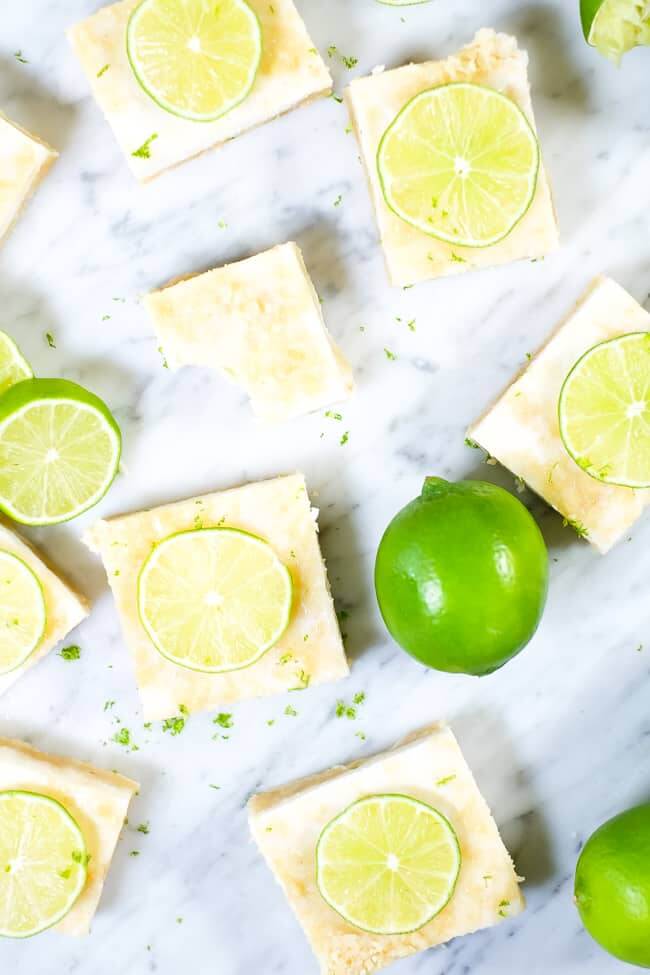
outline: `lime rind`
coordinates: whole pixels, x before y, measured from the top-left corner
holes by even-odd
[[[0,395],[16,383],[33,377],[32,368],[13,339],[5,331],[0,331]]]
[[[389,209],[408,224],[425,234],[455,246],[477,249],[493,246],[507,237],[526,215],[535,197],[541,163],[541,155],[537,136],[525,112],[508,96],[490,87],[468,82],[453,82],[421,91],[404,105],[382,136],[377,153],[377,170],[383,197]],[[453,205],[443,205],[442,198],[462,175],[456,166],[469,163],[471,173],[471,155],[466,159],[458,155],[454,157],[442,150],[437,150],[440,156],[446,158],[445,168],[434,175],[444,172],[452,176],[439,194],[432,195],[428,216],[414,215],[398,203],[389,185],[389,169],[386,158],[390,144],[422,101],[466,94],[471,98],[483,99],[483,104],[498,103],[515,123],[515,131],[522,136],[521,148],[525,144],[531,158],[524,172],[525,192],[519,194],[519,201],[513,210],[512,178],[507,196],[511,214],[498,231],[483,236],[463,234],[454,226]],[[468,139],[476,136],[476,121],[482,114],[477,104],[471,113],[472,127],[463,131],[466,149]],[[461,194],[463,207],[467,209],[466,189]],[[438,225],[441,219],[452,226],[448,230]],[[519,179],[523,175],[510,173],[509,176]],[[452,125],[446,121],[447,135]],[[427,144],[420,137],[418,141],[422,146]],[[490,149],[480,151],[484,156]],[[490,195],[482,189],[483,197]],[[499,176],[499,167],[493,171]],[[465,185],[474,185],[469,179]]]
[[[56,813],[70,836],[71,844],[71,858],[65,861],[66,878],[59,872],[48,875],[48,884],[40,886],[49,894],[54,883],[65,883],[69,880],[73,881],[69,886],[69,891],[60,908],[52,914],[41,918],[39,923],[26,930],[9,929],[3,922],[3,916],[0,912],[0,937],[22,940],[39,934],[57,924],[65,918],[79,898],[87,882],[88,864],[87,845],[82,831],[75,819],[62,803],[50,796],[26,790],[0,790],[0,823],[2,819],[2,805],[19,799],[27,808],[33,806],[36,810],[39,805],[48,807]],[[9,876],[12,872],[6,870],[7,863],[0,873],[0,903],[6,913],[10,908]],[[21,856],[29,862],[28,849],[21,843]],[[10,832],[5,827],[0,838],[0,844]],[[35,834],[33,828],[29,832],[28,841],[34,842]],[[34,907],[33,891],[32,896],[27,898],[30,908]],[[3,890],[6,885],[7,891]]]
[[[624,54],[636,47],[650,45],[650,2],[646,0],[581,0],[581,19],[586,40],[603,55],[618,64]]]
[[[568,454],[577,466],[592,478],[604,484],[632,489],[650,489],[650,395],[647,378],[650,373],[650,332],[633,332],[612,338],[597,344],[585,352],[574,365],[564,380],[558,401],[558,419],[560,436]],[[607,408],[580,414],[579,420],[585,430],[588,426],[591,431],[589,443],[584,437],[579,443],[571,400],[575,398],[577,407],[584,411],[585,390],[594,391],[597,399],[604,400]],[[596,359],[608,356],[611,351],[616,352],[621,360],[618,371],[597,368],[591,381],[588,374]],[[634,391],[634,377],[627,362],[628,345],[642,357],[640,371],[641,379]],[[644,473],[643,477],[629,477],[629,467],[633,464]],[[623,437],[614,432],[623,423],[627,423],[627,430]],[[610,452],[603,451],[606,443],[610,445]],[[636,442],[631,444],[635,430]]]
[[[68,380],[50,379],[31,379],[15,384],[0,398],[0,510],[18,523],[30,526],[42,526],[62,523],[71,520],[97,504],[106,494],[118,472],[121,454],[121,435],[119,427],[105,403],[93,393]],[[98,477],[96,458],[84,469],[80,453],[75,454],[75,467],[68,463],[65,474],[60,466],[59,479],[72,499],[75,483],[83,497],[79,502],[57,511],[43,508],[48,503],[49,479],[43,475],[43,465],[38,465],[38,451],[42,449],[42,430],[35,429],[33,421],[26,425],[25,420],[30,411],[45,410],[52,412],[67,408],[70,426],[62,430],[65,435],[71,427],[70,417],[90,419],[92,437],[88,433],[76,443],[90,439],[92,449],[97,449],[99,437],[103,435],[107,452]],[[14,426],[14,434],[21,424],[26,428],[26,436],[36,438],[26,444],[20,434],[11,444],[8,435]],[[30,489],[34,505],[29,509],[16,503],[18,497],[29,497]],[[52,417],[48,425],[48,436],[61,433]],[[34,477],[40,475],[47,490],[34,490]],[[81,491],[82,482],[90,481],[95,489]],[[17,477],[17,470],[22,474],[22,480]],[[41,507],[36,509],[37,500]]]
[[[14,553],[4,550],[0,550],[0,676],[3,676],[23,666],[42,641],[47,623],[47,612],[45,596],[42,583],[34,571],[20,558]],[[33,624],[27,640],[21,650],[8,665],[1,662],[8,655],[3,652],[3,639],[8,629],[15,624],[14,620],[9,618],[14,612],[9,612],[4,600],[4,573],[3,564],[11,570],[22,573],[23,579],[32,591],[32,604],[30,608],[34,613]]]
[[[126,49],[127,57],[135,78],[142,90],[163,110],[185,120],[200,123],[214,122],[238,106],[248,97],[254,86],[261,64],[263,48],[263,34],[261,22],[257,14],[245,0],[227,0],[230,4],[238,9],[248,18],[251,36],[255,39],[256,55],[250,63],[247,79],[236,96],[224,102],[218,110],[207,113],[188,111],[166,98],[147,81],[142,63],[136,52],[137,44],[136,35],[139,22],[147,9],[158,4],[160,0],[143,0],[131,13],[126,29]],[[203,0],[196,0],[197,5],[210,6]]]
[[[456,832],[447,818],[438,810],[423,801],[402,793],[385,793],[364,797],[354,802],[335,817],[324,827],[319,837],[316,848],[316,883],[320,894],[331,909],[351,925],[359,930],[372,934],[401,936],[410,934],[422,929],[444,910],[453,896],[458,882],[462,861],[460,846]],[[447,887],[444,893],[413,925],[398,929],[363,924],[359,918],[352,918],[349,912],[343,909],[342,905],[329,896],[323,874],[328,862],[324,850],[333,832],[356,812],[365,805],[374,803],[403,804],[420,810],[433,819],[447,842],[447,850],[452,852],[453,864]]]
[[[209,674],[230,673],[248,668],[256,663],[277,644],[289,625],[293,606],[293,584],[291,573],[265,540],[251,533],[231,527],[212,527],[191,529],[171,534],[155,544],[139,571],[137,583],[137,597],[139,618],[142,626],[152,644],[161,655],[175,665],[191,671]],[[147,585],[148,579],[160,556],[168,546],[175,544],[180,541],[218,533],[220,537],[231,536],[240,539],[245,539],[250,544],[260,546],[265,557],[272,555],[272,567],[281,575],[284,585],[283,613],[272,636],[259,646],[251,656],[242,662],[232,663],[222,663],[208,666],[188,661],[187,657],[182,658],[171,652],[161,639],[157,629],[151,620],[147,607],[148,598]],[[183,605],[178,609],[178,616],[182,619]]]

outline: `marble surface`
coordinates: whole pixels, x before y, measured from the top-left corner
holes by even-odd
[[[605,559],[525,492],[553,554],[550,600],[541,629],[525,653],[499,673],[482,681],[427,672],[395,647],[381,626],[372,591],[372,566],[378,538],[391,516],[418,491],[424,474],[482,477],[513,487],[512,478],[464,446],[464,430],[540,343],[597,271],[609,272],[650,308],[648,52],[636,51],[617,70],[583,45],[575,1],[470,0],[395,9],[369,0],[299,0],[319,49],[332,45],[360,62],[351,72],[332,57],[337,88],[380,63],[391,65],[453,51],[484,25],[515,32],[530,52],[535,108],[563,234],[562,250],[542,263],[523,264],[401,291],[388,288],[367,193],[343,106],[323,99],[141,188],[132,179],[64,39],[64,27],[95,10],[98,0],[28,0],[4,11],[0,56],[0,108],[62,151],[59,161],[0,252],[1,325],[17,338],[39,375],[61,374],[93,388],[112,405],[125,433],[125,471],[98,510],[70,525],[31,533],[96,605],[73,639],[83,647],[78,663],[51,654],[0,700],[0,732],[134,776],[143,784],[117,852],[91,938],[74,942],[51,932],[27,943],[0,943],[0,968],[15,975],[134,975],[188,971],[201,975],[310,975],[317,967],[284,899],[249,838],[244,806],[251,793],[389,745],[414,728],[441,717],[451,721],[527,884],[528,910],[520,919],[394,966],[395,975],[609,974],[623,968],[590,942],[571,903],[572,871],[581,842],[605,817],[648,796],[648,735],[650,517]],[[101,567],[79,542],[80,531],[91,518],[298,468],[303,470],[321,512],[322,542],[337,603],[343,609],[353,676],[346,682],[290,696],[299,716],[284,716],[285,698],[233,707],[234,727],[217,739],[210,715],[192,717],[179,737],[143,728],[130,662]],[[138,296],[171,277],[220,264],[288,239],[298,240],[323,301],[329,327],[355,368],[359,389],[340,424],[316,414],[270,432],[257,426],[241,392],[200,369],[166,372]],[[368,696],[356,722],[334,717],[335,702],[362,690]],[[140,750],[129,753],[110,741],[121,719]],[[135,831],[146,820],[150,834]]]

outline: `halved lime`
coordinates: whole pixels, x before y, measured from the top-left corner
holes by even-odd
[[[559,399],[559,420],[560,432],[565,448],[574,461],[589,475],[605,483],[634,488],[650,488],[650,332],[637,332],[620,336],[597,345],[585,353],[574,366],[564,382]]]
[[[290,573],[266,541],[245,532],[230,528],[203,528],[170,535],[155,546],[142,567],[138,582],[138,603],[141,622],[156,649],[165,657],[180,666],[208,673],[218,673],[240,669],[255,663],[279,640],[288,625],[292,604],[292,582]]]
[[[253,87],[262,56],[262,30],[256,14],[244,0],[143,0],[132,13],[127,28],[127,53],[136,78],[143,89],[159,106],[167,111],[193,121],[211,121],[223,115],[245,99]]]
[[[24,938],[37,934],[62,920],[76,902],[86,883],[88,859],[84,837],[77,823],[63,805],[48,796],[26,791],[2,791],[0,795],[0,937]]]
[[[15,521],[30,525],[47,525],[69,520],[96,504],[107,491],[117,473],[121,449],[120,430],[107,406],[94,394],[70,381],[58,379],[32,379],[16,384],[0,397],[0,508]]]
[[[4,332],[0,330],[0,394],[4,393],[9,387],[23,380],[33,378],[33,372],[30,366],[11,337]]]
[[[318,888],[325,901],[349,923],[362,930],[379,934],[403,934],[418,930],[435,917],[447,904],[453,895],[461,864],[461,853],[454,829],[445,817],[431,806],[405,795],[386,794],[363,798],[347,808],[324,828],[317,846],[316,855]]]
[[[378,172],[385,200],[389,208],[405,221],[425,233],[455,245],[466,247],[485,247],[496,243],[508,235],[529,209],[535,193],[540,163],[540,154],[537,138],[524,112],[509,98],[493,89],[460,81],[419,92],[400,112],[383,135],[377,155]]]
[[[589,44],[595,47],[603,54],[618,63],[623,54],[637,46],[650,45],[650,0],[581,0],[581,16],[584,33]]]
[[[26,661],[40,643],[44,633],[46,624],[46,606],[42,585],[32,569],[21,559],[11,552],[0,550],[0,675],[6,674],[20,666]]]

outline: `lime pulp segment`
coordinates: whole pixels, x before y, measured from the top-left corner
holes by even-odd
[[[33,571],[22,559],[8,551],[0,550],[0,675],[6,674],[20,666],[27,660],[41,642],[46,626],[46,606],[42,585]]]
[[[162,109],[192,121],[212,121],[225,114],[246,98],[254,84],[262,56],[262,30],[256,14],[244,0],[143,0],[132,13],[127,29],[127,52],[135,77],[142,88]]]
[[[586,39],[603,54],[616,62],[628,51],[637,46],[650,45],[650,0],[581,0],[581,12],[583,27]]]
[[[650,488],[650,332],[628,334],[600,343],[585,353],[575,365],[564,382],[559,399],[559,420],[560,432],[565,448],[574,461],[589,475],[605,483],[633,488]]]
[[[446,906],[453,894],[460,869],[461,857],[458,841],[452,826],[442,814],[427,804],[405,795],[374,795],[362,799],[347,808],[323,829],[316,851],[317,884],[325,901],[350,924],[362,930],[379,934],[403,934],[418,930],[430,921]]]
[[[0,508],[13,519],[24,524],[35,525],[53,524],[73,518],[97,503],[106,492],[117,473],[120,458],[121,440],[119,428],[105,404],[90,392],[66,380],[31,379],[15,385],[0,398]]]
[[[4,332],[0,330],[0,395],[13,385],[23,380],[32,378],[33,374],[31,367],[18,348],[15,342]]]
[[[537,137],[525,114],[513,100],[493,89],[461,81],[424,90],[406,104],[382,136],[377,157],[378,173],[386,204],[398,216],[424,233],[458,246],[483,247],[493,245],[508,235],[529,209],[535,194],[540,163],[540,155]]]
[[[289,622],[292,603],[292,582],[290,573],[267,542],[245,532],[229,528],[200,528],[168,536],[155,546],[142,567],[138,582],[138,603],[141,622],[153,644],[162,655],[179,666],[208,673],[220,673],[244,668],[256,662],[280,639]]]
[[[2,791],[0,795],[0,937],[25,938],[37,934],[62,920],[76,902],[86,883],[88,859],[83,835],[77,823],[61,804],[48,796],[25,791]]]

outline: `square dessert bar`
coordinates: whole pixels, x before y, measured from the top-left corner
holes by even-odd
[[[270,421],[280,421],[321,408],[348,397],[354,388],[351,369],[328,334],[323,318],[320,302],[308,274],[300,251],[295,243],[286,243],[255,256],[172,284],[147,296],[144,300],[170,368],[188,365],[212,367],[246,389],[251,398],[254,411],[260,418]]]
[[[8,233],[26,202],[59,154],[43,142],[0,114],[0,240]]]
[[[262,61],[253,89],[243,102],[214,122],[195,122],[177,117],[158,106],[140,87],[133,73],[126,53],[126,30],[129,16],[141,0],[123,0],[104,8],[69,30],[69,38],[92,87],[93,93],[108,121],[131,169],[137,178],[144,181],[208,149],[215,147],[316,97],[329,94],[332,88],[332,78],[324,62],[318,53],[292,0],[247,0],[260,20],[263,39]],[[133,155],[143,144],[154,136],[147,153]]]
[[[5,525],[0,523],[0,551],[5,551],[17,556],[32,570],[40,582],[45,600],[46,616],[46,625],[42,640],[24,664],[8,673],[0,676],[0,695],[16,682],[25,672],[48,653],[75,627],[89,614],[89,603],[74,591],[48,567],[35,550]]]
[[[125,636],[135,659],[136,675],[146,720],[164,719],[176,714],[181,704],[190,712],[212,709],[236,700],[284,693],[298,687],[332,681],[348,676],[349,670],[317,538],[316,511],[311,508],[303,475],[295,474],[252,484],[96,523],[85,538],[88,545],[102,556]],[[156,650],[140,621],[137,604],[137,580],[142,565],[156,543],[173,533],[197,527],[197,518],[201,527],[231,527],[245,530],[267,541],[292,574],[294,602],[290,624],[276,645],[257,662],[241,670],[215,674],[192,671],[170,662]]]
[[[89,931],[131,800],[139,787],[138,783],[113,772],[99,770],[89,765],[69,759],[45,754],[21,742],[0,737],[0,790],[25,790],[45,795],[61,803],[75,820],[82,831],[89,855],[87,882],[78,899],[68,914],[53,928],[67,935],[86,935]]]
[[[588,475],[571,459],[561,440],[558,416],[558,402],[564,380],[580,357],[598,343],[629,332],[650,331],[650,315],[626,292],[612,280],[600,276],[591,286],[568,317],[521,374],[479,421],[470,428],[468,435],[543,498],[593,543],[604,554],[627,533],[650,501],[650,492],[605,484]]]
[[[525,258],[538,258],[551,252],[558,244],[558,230],[550,191],[544,168],[540,167],[535,197],[527,213],[504,240],[483,248],[462,248],[437,239],[409,225],[389,209],[384,199],[377,167],[377,154],[382,136],[402,108],[415,96],[426,89],[452,82],[469,82],[493,88],[511,98],[524,111],[534,128],[533,115],[527,71],[528,55],[518,48],[516,38],[485,29],[479,32],[470,44],[446,60],[409,65],[353,81],[345,93],[369,183],[390,278],[393,285],[402,286],[474,269],[504,264]]]
[[[369,975],[398,959],[497,923],[522,911],[524,904],[514,866],[451,730],[438,724],[416,733],[391,750],[377,756],[306,779],[282,789],[253,797],[249,804],[250,825],[254,837],[310,941],[324,975]],[[457,834],[463,858],[455,891],[447,906],[419,931],[402,935],[369,934],[350,925],[324,901],[316,885],[316,846],[323,828],[337,815],[362,797],[394,793],[406,795],[428,803],[446,816]]]

